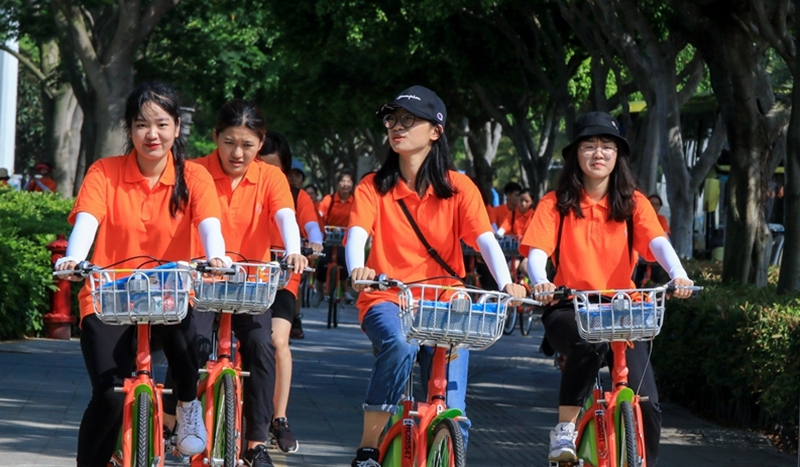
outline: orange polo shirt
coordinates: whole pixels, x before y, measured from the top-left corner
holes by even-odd
[[[490,222],[495,224],[498,228],[505,218],[511,211],[506,203],[501,205],[499,205],[492,210],[490,214]]]
[[[296,216],[302,238],[308,238],[308,234],[305,230],[305,225],[310,222],[315,222],[319,223],[319,219],[310,196],[303,190],[299,190],[298,193],[296,209]],[[285,246],[273,216],[270,230],[276,233],[271,238],[272,248],[284,250]],[[284,288],[297,297],[302,274],[292,274],[290,281]]]
[[[342,201],[338,193],[331,195],[326,195],[319,204],[319,212],[324,226],[337,226],[344,227],[348,226],[349,219],[354,203],[354,197],[352,194],[346,201]]]
[[[477,250],[476,237],[492,230],[479,190],[467,176],[454,171],[448,171],[449,179],[458,192],[450,199],[439,199],[434,195],[433,188],[429,186],[422,199],[404,183],[399,182],[385,195],[381,195],[374,183],[374,174],[367,175],[358,185],[354,193],[355,201],[348,228],[358,226],[374,237],[366,266],[397,280],[407,283],[447,274],[443,269],[428,253],[401,209],[398,200],[402,199],[415,220],[424,237],[450,267],[462,277],[465,273],[460,240]],[[388,301],[398,303],[398,289],[360,293],[357,304],[360,321],[374,304]],[[439,284],[455,284],[452,279],[430,281]]]
[[[114,264],[128,258],[145,255],[166,261],[190,260],[192,256],[192,233],[201,222],[208,218],[220,218],[220,208],[214,195],[213,182],[207,171],[196,165],[185,163],[184,176],[189,193],[189,198],[183,212],[178,212],[174,219],[169,212],[170,201],[175,183],[175,172],[172,154],[159,180],[150,189],[148,180],[139,172],[135,150],[126,155],[104,158],[97,161],[89,168],[69,217],[69,222],[74,224],[78,212],[87,212],[100,221],[91,262],[103,268],[115,264],[114,268],[138,268],[146,260],[139,258]],[[86,283],[79,295],[81,319],[94,312],[90,295],[90,287]],[[152,263],[143,267],[155,267]]]
[[[583,194],[580,205],[584,218],[578,218],[571,211],[564,219],[557,273],[553,283],[580,290],[625,289],[635,287],[631,277],[635,265],[637,252],[649,261],[655,260],[648,246],[654,238],[664,237],[664,232],[646,196],[640,192],[635,192],[633,196],[636,204],[633,214],[633,258],[628,256],[627,222],[608,221],[608,196],[596,203]],[[531,248],[541,249],[550,257],[556,248],[560,219],[556,206],[556,196],[553,190],[545,195],[537,206],[533,219],[520,244],[520,253],[527,257]]]
[[[504,235],[508,235],[521,237],[526,232],[529,225],[533,218],[534,212],[533,208],[529,209],[526,213],[522,214],[519,211],[519,207],[513,212],[509,212],[498,228],[504,229]]]
[[[219,154],[217,150],[209,155],[189,162],[203,167],[211,174],[216,189],[215,194],[222,212],[221,223],[227,251],[235,262],[246,260],[255,262],[270,261],[270,245],[275,244],[275,238],[281,239],[274,222],[274,217],[278,210],[285,208],[294,209],[293,198],[286,178],[280,168],[263,163],[257,158],[249,165],[245,174],[236,189],[232,189],[230,177],[224,172],[219,159]]]

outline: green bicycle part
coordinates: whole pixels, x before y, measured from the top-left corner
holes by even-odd
[[[384,454],[384,458],[381,464],[384,467],[398,467],[402,465],[402,432],[401,435],[395,436]],[[403,407],[399,406],[397,412],[391,416],[384,433],[392,426],[396,423],[402,422],[403,414]]]
[[[427,440],[430,446],[431,439],[433,438],[435,429],[440,421],[444,419],[454,419],[457,417],[463,416],[464,412],[460,409],[456,408],[448,408],[443,411],[436,416],[431,422],[427,428]]]
[[[456,421],[452,418],[445,418],[439,420],[434,426],[433,435],[429,443],[429,450],[427,458],[427,467],[466,467],[465,446],[461,429]]]
[[[586,425],[583,431],[579,445],[577,447],[577,457],[585,461],[589,465],[594,466],[598,465],[598,437],[596,418],[594,416]],[[578,419],[580,420],[585,414],[591,411],[594,403],[594,397],[593,393],[589,395]]]

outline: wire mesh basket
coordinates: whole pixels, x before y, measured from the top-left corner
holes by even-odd
[[[325,230],[324,245],[329,246],[342,246],[343,240],[345,233],[345,228],[336,226],[325,226],[324,229]]]
[[[589,342],[636,341],[652,340],[658,335],[663,324],[664,312],[665,288],[619,290],[611,291],[576,291],[573,296],[573,300],[579,332],[582,338]]]
[[[498,238],[498,242],[503,252],[506,257],[515,257],[520,256],[519,249],[519,238],[515,236],[502,236]]]
[[[506,317],[504,295],[498,292],[472,290],[442,286],[419,284],[406,286],[399,294],[401,327],[409,342],[430,346],[469,348],[476,350],[482,350],[492,345],[501,336]]]
[[[169,263],[159,267],[150,269],[99,269],[90,273],[91,296],[95,313],[105,324],[113,325],[158,324],[177,324],[186,317],[189,304],[192,272],[187,265],[176,263]]]
[[[278,276],[277,289],[279,290],[284,289],[291,279],[293,273],[291,268],[285,268],[287,269],[282,269],[277,272]],[[273,261],[281,262],[286,255],[286,251],[281,249],[271,249],[271,256]]]
[[[194,284],[195,294],[195,310],[202,312],[217,312],[237,314],[262,314],[268,310],[275,300],[281,268],[278,262],[268,263],[233,263],[232,267],[237,272],[233,275],[213,276],[196,275]]]

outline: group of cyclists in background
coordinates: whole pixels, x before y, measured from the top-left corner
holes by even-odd
[[[233,325],[246,372],[243,405],[247,444],[241,459],[250,467],[272,467],[268,449],[272,437],[280,452],[293,453],[300,447],[286,417],[293,366],[288,338],[303,336],[298,314],[298,286],[309,259],[301,254],[302,237],[314,253],[328,253],[316,262],[316,284],[310,305],[317,306],[323,298],[326,263],[333,255],[355,283],[348,293],[358,309],[359,321],[376,354],[364,401],[363,432],[352,467],[379,467],[378,440],[396,406],[414,362],[431,356],[406,340],[401,330],[397,293],[356,284],[383,274],[406,283],[427,280],[438,285],[457,285],[466,274],[461,242],[478,251],[493,287],[517,299],[565,285],[577,289],[633,288],[632,273],[639,259],[658,263],[677,286],[691,284],[648,197],[639,192],[629,166],[629,147],[616,120],[608,113],[590,112],[576,121],[572,141],[562,152],[565,166],[557,186],[535,205],[535,193],[512,182],[504,187],[507,204],[488,209],[475,183],[456,170],[445,133],[447,114],[444,102],[431,89],[414,85],[377,108],[376,116],[384,126],[390,148],[380,168],[359,180],[349,171],[338,174],[335,192],[320,199],[315,185],[305,186],[305,168],[293,160],[286,139],[267,129],[266,119],[256,105],[240,99],[225,103],[218,113],[213,134],[216,149],[204,158],[188,159],[181,133],[178,95],[169,85],[145,82],[129,94],[124,121],[129,143],[125,155],[103,158],[90,166],[68,220],[74,225],[66,255],[55,264],[56,271],[72,270],[92,252],[92,264],[135,269],[143,256],[171,262],[203,257],[214,267],[227,267],[234,261],[270,261],[277,248],[295,273],[293,279],[277,296],[270,312],[263,315],[234,315]],[[87,284],[80,293],[81,349],[92,386],[92,395],[80,425],[77,455],[78,467],[107,466],[114,450],[122,415],[123,395],[113,391],[131,373],[133,326],[106,326],[94,315]],[[198,371],[208,358],[213,314],[190,312],[179,325],[153,325],[167,358],[174,399],[165,402],[165,430],[176,435],[178,450],[185,455],[199,454],[207,440],[197,393]],[[551,433],[550,460],[576,459],[576,416],[608,349],[584,342],[577,332],[571,304],[552,302],[544,295],[543,323],[549,344],[566,358],[559,396],[558,423]],[[628,349],[631,377],[643,380],[648,467],[656,464],[661,418],[657,392],[644,344]],[[451,349],[447,391],[447,405],[465,410],[469,351]],[[513,279],[497,235],[519,237],[520,270],[530,279],[530,290]],[[347,229],[343,248],[336,255],[322,242],[325,225]],[[466,442],[470,423],[466,417],[459,422]],[[689,293],[678,289],[673,295],[684,299]]]

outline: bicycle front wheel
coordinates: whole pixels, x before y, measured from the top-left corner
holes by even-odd
[[[516,307],[506,306],[506,320],[504,325],[503,334],[505,335],[509,335],[513,333],[516,322],[518,312]]]
[[[427,463],[427,467],[466,467],[466,462],[465,447],[462,433],[458,424],[455,420],[447,418],[439,421],[434,430],[433,437],[430,444]]]
[[[620,458],[620,467],[641,467],[641,461],[637,447],[636,428],[633,410],[631,402],[627,401],[620,402],[621,420],[623,424],[624,440],[620,440],[620,452],[625,456]]]
[[[135,458],[132,464],[136,467],[150,467],[150,423],[151,401],[149,393],[145,392],[140,392],[137,397],[136,430],[136,445],[132,448]]]
[[[233,382],[233,376],[229,373],[224,373],[221,378],[220,391],[218,398],[217,415],[213,448],[214,457],[223,459],[223,467],[237,467],[237,440],[236,417],[236,395]]]

